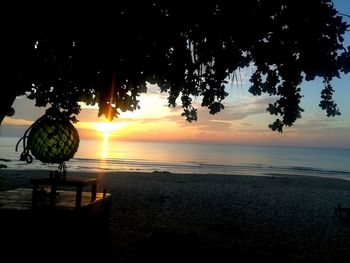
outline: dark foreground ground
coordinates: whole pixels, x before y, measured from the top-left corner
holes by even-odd
[[[0,262],[90,262],[182,262],[187,261],[202,262],[349,262],[350,254],[350,223],[336,217],[334,210],[338,204],[350,208],[350,181],[309,177],[261,177],[217,175],[190,175],[130,173],[112,173],[110,174],[79,174],[86,176],[96,176],[101,180],[100,187],[105,187],[112,196],[112,205],[107,219],[98,217],[89,218],[50,216],[44,213],[35,216],[16,213],[0,214],[1,232]],[[30,187],[29,178],[37,176],[46,176],[47,172],[0,170],[0,176],[5,179],[3,190],[21,187]]]

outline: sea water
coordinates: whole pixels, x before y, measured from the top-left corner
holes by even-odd
[[[304,175],[340,178],[350,180],[350,149],[322,148],[267,146],[238,145],[171,142],[146,142],[81,140],[79,148],[74,157],[66,162],[68,171],[85,171],[89,172],[109,171],[152,172],[156,171],[163,172],[192,174],[234,174],[262,176]],[[0,158],[12,160],[9,162],[0,162],[7,165],[9,169],[55,169],[59,166],[55,164],[44,164],[37,160],[30,164],[18,160],[23,149],[21,143],[16,153],[15,148],[19,138],[5,137],[0,137]]]

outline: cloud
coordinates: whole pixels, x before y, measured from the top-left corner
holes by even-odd
[[[268,105],[273,99],[270,97],[256,97],[255,99],[250,101],[250,103],[230,105],[225,106],[225,109],[218,113],[214,115],[210,114],[208,109],[199,105],[193,105],[197,107],[198,115],[198,121],[190,124],[198,129],[209,130],[216,130],[220,129],[229,130],[232,125],[234,121],[242,120],[250,116],[260,114],[266,113],[266,109]],[[181,116],[182,110],[180,107],[178,107],[172,111],[177,114],[170,115],[165,118],[168,121],[176,122],[179,126],[186,127],[189,125],[185,118]]]
[[[24,134],[25,132],[29,127],[25,125],[1,125],[0,128],[0,136],[9,137],[14,137],[21,138]]]
[[[243,126],[246,126],[249,127],[253,125],[250,123],[245,122],[241,122],[242,127]]]
[[[35,101],[28,99],[24,96],[19,96],[21,97],[17,97],[12,106],[15,110],[15,114],[10,118],[17,119],[21,119],[29,121],[34,121],[40,117],[45,114],[46,108],[44,107],[36,107],[35,105]]]
[[[168,97],[168,93],[164,92],[160,92],[160,88],[159,86],[155,84],[151,84],[147,83],[147,95],[143,94],[140,96],[155,95],[156,95],[162,98],[166,98]]]
[[[209,110],[205,107],[201,107],[199,101],[192,104],[197,108],[198,112],[199,120],[190,124],[193,128],[205,130],[229,130],[234,121],[241,120],[253,115],[265,113],[268,103],[272,102],[273,97],[256,97],[252,96],[241,97],[241,102],[224,101],[225,109],[214,115],[209,114]],[[176,107],[168,107],[166,97],[160,93],[157,85],[150,85],[150,94],[141,95],[141,109],[130,112],[121,113],[120,118],[113,121],[120,121],[134,123],[146,123],[169,122],[175,123],[180,127],[188,127],[189,124],[181,114],[183,111],[180,105]],[[34,102],[24,97],[20,97],[16,99],[14,106],[16,110],[16,114],[6,123],[16,125],[29,125],[35,120],[44,114],[46,109],[35,107]],[[77,117],[80,122],[102,122],[107,120],[102,116],[98,118],[98,109],[95,107],[84,107],[81,112]]]
[[[256,97],[250,94],[246,95],[236,94],[233,100],[230,100],[230,96],[224,101],[225,109],[214,115],[209,114],[209,110],[205,107],[200,106],[201,101],[201,97],[193,98],[193,106],[197,108],[198,112],[199,120],[191,125],[198,128],[209,129],[214,124],[213,130],[220,128],[228,130],[233,121],[240,120],[252,115],[263,113],[266,113],[266,109],[269,103],[273,102],[276,99],[272,97]],[[159,121],[168,121],[176,123],[182,127],[188,126],[188,122],[185,121],[185,117],[181,116],[182,110],[180,101],[178,98],[178,106],[175,107],[169,106],[167,101],[168,93],[160,93],[159,86],[148,84],[148,89],[147,94],[142,94],[140,97],[140,109],[133,112],[122,112],[116,121],[139,122],[144,123],[155,123]],[[97,109],[84,108],[78,117],[79,121],[91,121],[90,118],[96,121]]]
[[[32,126],[33,121],[29,120],[13,118],[5,117],[4,122],[3,120],[3,124],[7,125],[20,126],[28,126],[28,128],[31,124]]]
[[[330,128],[336,128],[338,129],[344,127],[348,127],[349,123],[344,123],[344,122],[341,117],[334,117],[336,118],[322,116],[319,114],[310,113],[308,114],[304,114],[304,118],[296,121],[296,122],[293,127],[298,131],[313,130],[313,131],[318,130]]]

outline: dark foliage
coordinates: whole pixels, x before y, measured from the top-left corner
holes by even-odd
[[[253,66],[250,92],[255,95],[268,94],[277,96],[276,102],[268,106],[267,111],[280,117],[269,127],[280,132],[284,126],[290,126],[300,117],[303,110],[298,106],[301,98],[299,85],[304,80],[308,81],[318,77],[324,78],[325,86],[321,94],[320,108],[326,110],[328,117],[340,114],[337,106],[332,99],[333,89],[331,85],[332,78],[339,77],[340,72],[348,73],[350,69],[349,55],[350,50],[342,45],[344,34],[348,27],[329,0],[299,0],[189,1],[129,1],[113,1],[109,4],[85,3],[80,6],[44,6],[22,6],[19,11],[14,7],[9,12],[15,10],[17,25],[8,29],[6,54],[11,62],[8,67],[18,89],[17,95],[26,94],[28,98],[36,100],[36,106],[54,105],[72,117],[80,112],[79,100],[91,105],[98,103],[100,116],[104,115],[109,119],[116,117],[120,111],[131,111],[138,108],[138,95],[147,91],[146,83],[158,84],[162,92],[167,92],[169,106],[176,106],[176,98],[181,98],[183,114],[189,122],[197,119],[197,111],[192,105],[193,96],[202,98],[202,106],[207,107],[212,115],[224,109],[222,102],[228,94],[225,90],[225,84],[239,68]]]

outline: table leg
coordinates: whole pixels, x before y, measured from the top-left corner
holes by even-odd
[[[92,185],[91,196],[91,202],[95,201],[96,199],[97,185],[95,184]]]
[[[37,204],[38,196],[38,191],[39,185],[35,184],[33,185],[32,196],[32,205],[34,208]]]
[[[80,207],[81,206],[82,192],[82,186],[77,186],[76,197],[76,207]]]
[[[56,186],[56,184],[52,184],[51,186],[50,197],[50,205],[55,206],[56,202],[57,184]]]

